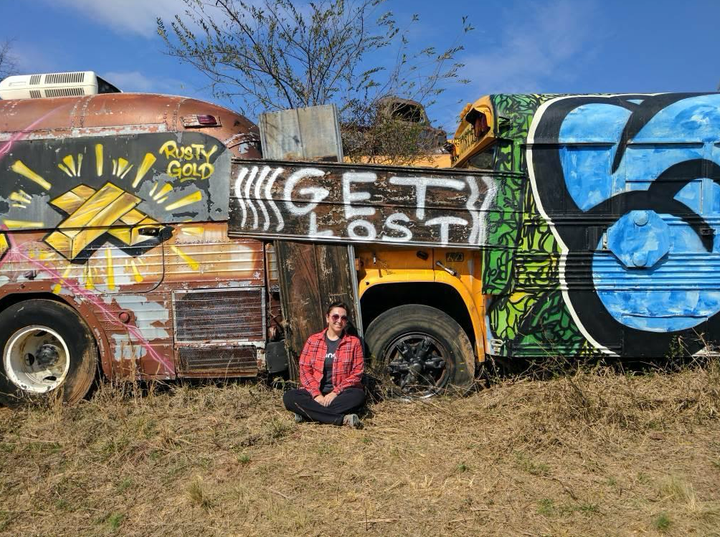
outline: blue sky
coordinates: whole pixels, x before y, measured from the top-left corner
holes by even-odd
[[[463,105],[487,93],[508,92],[618,92],[715,91],[720,83],[720,0],[687,0],[683,2],[664,0],[551,0],[545,1],[493,0],[445,3],[430,0],[398,1],[387,3],[401,21],[408,21],[412,13],[417,13],[421,21],[412,27],[411,36],[417,43],[445,48],[459,35],[460,17],[467,14],[477,30],[464,37],[465,51],[460,55],[466,66],[462,75],[472,81],[468,85],[450,88],[428,112],[433,122],[453,132],[456,118]],[[201,74],[163,53],[163,44],[155,30],[155,17],[169,19],[184,8],[181,0],[1,0],[0,40],[14,39],[14,52],[23,73],[81,70],[94,70],[125,91],[146,91],[186,95],[215,101]]]

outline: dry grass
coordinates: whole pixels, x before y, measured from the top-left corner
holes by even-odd
[[[0,410],[0,532],[11,535],[274,535],[632,535],[720,535],[720,367],[716,365],[676,373],[622,376],[605,370],[578,373],[547,381],[510,380],[466,398],[406,403],[390,400],[372,406],[364,431],[296,423],[281,406],[281,392],[250,384],[195,387],[181,386],[140,396],[127,389],[104,386],[89,400],[73,408],[56,406],[19,411]]]

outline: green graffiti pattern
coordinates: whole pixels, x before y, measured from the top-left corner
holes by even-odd
[[[584,355],[593,353],[593,349],[579,331],[572,318],[562,297],[558,274],[559,248],[549,227],[538,211],[527,174],[525,144],[532,119],[539,106],[555,95],[492,95],[496,115],[499,143],[495,167],[496,171],[509,172],[499,187],[496,197],[497,206],[504,210],[490,213],[487,225],[489,243],[495,246],[484,252],[483,277],[485,292],[494,296],[488,312],[491,337],[503,340],[500,355],[509,356]]]

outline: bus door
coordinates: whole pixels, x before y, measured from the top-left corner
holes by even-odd
[[[326,307],[331,303],[337,301],[345,302],[350,307],[356,329],[361,330],[362,325],[357,302],[357,276],[354,267],[354,249],[348,245],[283,241],[279,240],[274,242],[278,261],[283,316],[286,321],[286,344],[290,357],[298,357],[308,336],[325,328]],[[291,358],[290,362],[291,372],[295,361]]]

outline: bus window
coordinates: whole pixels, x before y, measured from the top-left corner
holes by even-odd
[[[481,169],[493,169],[495,161],[495,153],[497,145],[492,143],[491,145],[469,158],[465,167]]]

